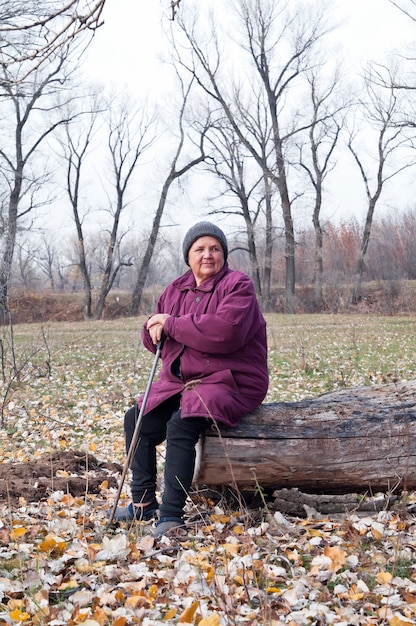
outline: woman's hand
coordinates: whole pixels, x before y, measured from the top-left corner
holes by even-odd
[[[155,314],[148,319],[146,327],[149,332],[151,338],[154,345],[157,345],[161,338],[165,322],[170,316],[169,314]]]

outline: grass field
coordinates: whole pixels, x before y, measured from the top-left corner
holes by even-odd
[[[141,346],[140,333],[143,318],[128,318],[111,321],[21,325],[14,328],[15,358],[19,376],[12,379],[6,367],[3,385],[3,422],[12,438],[3,444],[1,454],[17,456],[29,454],[31,444],[35,450],[53,444],[52,438],[70,439],[73,446],[99,445],[100,437],[112,434],[112,452],[120,461],[124,454],[122,439],[122,415],[146,385],[154,357]],[[268,331],[270,384],[266,401],[291,401],[318,395],[342,387],[353,387],[416,378],[416,344],[415,317],[398,317],[306,315],[299,316],[267,315]],[[10,358],[10,349],[4,353]]]
[[[269,316],[268,321],[271,383],[268,396],[269,400],[296,400],[306,396],[315,395],[342,387],[351,387],[411,379],[415,377],[416,369],[415,351],[416,347],[416,334],[415,317],[336,316]]]
[[[407,494],[399,508],[357,516],[354,511],[338,516],[286,516],[266,506],[260,511],[230,509],[230,505],[214,505],[209,499],[197,501],[191,535],[187,541],[157,544],[140,524],[107,528],[107,512],[114,501],[115,489],[101,483],[99,494],[86,490],[79,498],[55,487],[37,502],[0,500],[0,624],[118,626],[190,623],[195,626],[337,624],[341,626],[403,625],[416,624],[416,517],[404,508],[416,502],[415,494]],[[124,463],[123,414],[146,384],[154,358],[141,347],[140,330],[143,319],[121,319],[114,321],[21,325],[14,327],[14,357],[6,330],[2,339],[2,419],[0,461],[9,473],[11,464],[36,467],[36,460],[50,456],[51,451],[79,450],[104,460]],[[414,317],[332,316],[268,316],[270,387],[266,401],[297,400],[340,388],[414,379],[416,375],[416,338]],[[130,495],[126,487],[121,498],[125,503]]]

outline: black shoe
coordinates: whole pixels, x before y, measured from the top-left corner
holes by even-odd
[[[174,519],[166,520],[159,520],[156,525],[154,531],[152,534],[153,538],[160,539],[163,535],[170,536],[174,536],[179,539],[185,539],[187,535],[186,527],[182,519]]]
[[[140,506],[136,506],[132,503],[129,504],[128,507],[117,507],[113,519],[115,521],[123,522],[134,521],[149,521],[157,517],[157,513],[158,509],[156,502],[144,507]],[[108,517],[111,515],[108,513]]]

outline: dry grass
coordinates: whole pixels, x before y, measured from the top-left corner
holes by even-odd
[[[114,531],[106,528],[106,513],[113,501],[115,491],[103,484],[99,494],[86,493],[84,498],[57,491],[39,503],[20,502],[17,508],[1,502],[0,538],[2,594],[0,601],[0,622],[32,625],[88,623],[92,626],[116,626],[191,623],[199,626],[311,624],[397,625],[416,623],[415,519],[399,510],[386,510],[361,518],[351,514],[336,518],[302,519],[262,510],[259,518],[199,503],[196,518],[205,520],[188,541],[155,545],[142,527],[122,526]],[[0,461],[7,463],[35,459],[52,450],[79,449],[106,460],[125,461],[122,427],[123,413],[146,383],[153,359],[139,344],[142,318],[100,322],[56,323],[45,325],[20,325],[15,328],[15,369],[11,368],[9,336],[3,335],[3,413],[8,427],[3,429]],[[340,387],[410,379],[416,376],[414,318],[268,315],[271,384],[267,400],[292,400]],[[408,501],[415,503],[414,495],[408,494]]]

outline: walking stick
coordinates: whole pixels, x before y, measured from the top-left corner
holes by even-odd
[[[108,521],[108,527],[112,524],[125,480],[138,440],[143,416],[151,386],[160,356],[164,338],[163,334],[158,343],[153,364],[149,378],[143,398],[142,404],[140,410],[135,427],[123,470],[115,500]]]

